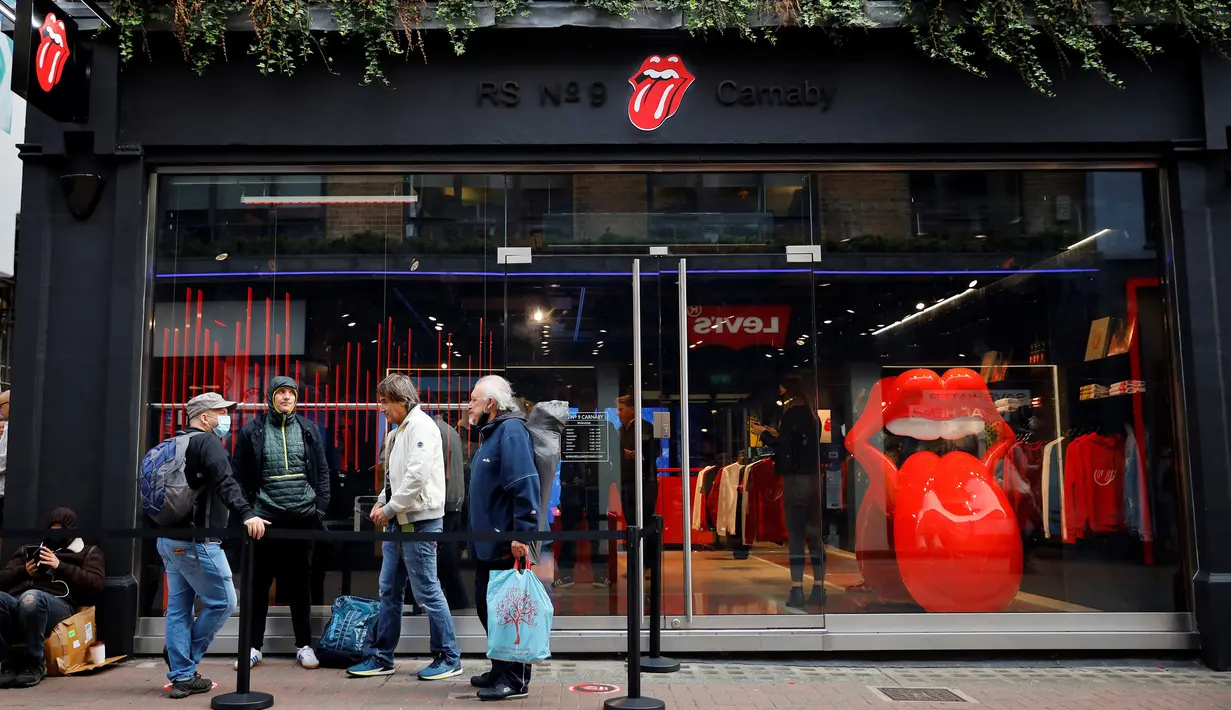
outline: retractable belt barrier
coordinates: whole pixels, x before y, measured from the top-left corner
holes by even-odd
[[[627,545],[630,573],[628,577],[628,695],[606,701],[605,706],[611,710],[665,710],[663,701],[642,696],[640,692],[640,634],[642,590],[632,563],[641,549],[643,530],[635,525],[622,530],[592,531],[537,531],[492,533],[456,532],[451,533],[305,530],[280,530],[274,523],[265,528],[264,537],[276,539],[295,539],[325,542],[426,541],[444,542],[624,541]],[[178,541],[215,541],[241,539],[240,615],[237,660],[236,692],[215,695],[210,702],[212,710],[264,710],[275,705],[272,694],[251,690],[250,637],[251,582],[253,559],[251,538],[243,528],[212,529],[198,528],[173,528],[107,529],[80,527],[72,530],[79,537],[93,540],[166,538]],[[42,539],[48,532],[46,528],[33,529],[4,529],[3,536],[9,539]],[[661,560],[661,517],[658,517],[657,535],[651,532],[650,537],[657,540],[650,549],[657,549]],[[657,621],[651,618],[652,635]],[[657,564],[658,571],[655,575],[661,575],[661,564]]]

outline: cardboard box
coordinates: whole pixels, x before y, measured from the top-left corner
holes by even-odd
[[[101,664],[91,664],[89,657],[89,647],[97,641],[94,611],[94,607],[86,607],[57,625],[44,643],[45,657],[49,676],[64,676],[103,667],[121,659],[122,656],[108,658]]]

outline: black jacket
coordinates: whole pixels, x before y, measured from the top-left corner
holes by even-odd
[[[815,475],[820,472],[820,464],[818,447],[819,425],[812,417],[807,406],[792,406],[784,412],[778,424],[776,437],[766,431],[761,438],[774,449],[775,473],[780,476]]]
[[[264,413],[247,422],[239,433],[236,443],[234,459],[236,474],[250,503],[255,501],[261,485],[264,460],[264,440],[268,415]],[[324,448],[323,437],[315,423],[299,414],[294,414],[304,438],[307,469],[307,478],[316,494],[316,507],[319,516],[328,511],[331,483],[330,470]]]
[[[229,456],[221,440],[214,433],[204,432],[200,435],[192,437],[185,452],[185,474],[189,484],[193,489],[205,488],[197,501],[193,514],[190,519],[166,526],[172,528],[192,527],[215,529],[225,529],[228,524],[227,509],[238,515],[242,521],[248,520],[253,514],[240,486],[233,477]],[[204,431],[189,426],[185,431]]]

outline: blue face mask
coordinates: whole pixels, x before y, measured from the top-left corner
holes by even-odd
[[[217,415],[217,424],[213,431],[220,438],[224,438],[229,434],[231,427],[231,417],[228,415]]]

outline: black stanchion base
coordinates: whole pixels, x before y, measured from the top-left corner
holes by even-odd
[[[681,669],[681,663],[671,658],[663,656],[654,657],[646,655],[641,656],[640,665],[641,671],[645,673],[652,673],[665,674],[677,672]]]
[[[604,710],[665,710],[666,706],[664,701],[648,697],[642,696],[637,698],[623,697],[615,698],[605,701],[604,706]]]
[[[244,693],[234,692],[216,696],[212,698],[210,707],[214,710],[262,710],[274,706],[274,698],[271,694],[262,692],[250,692]]]

